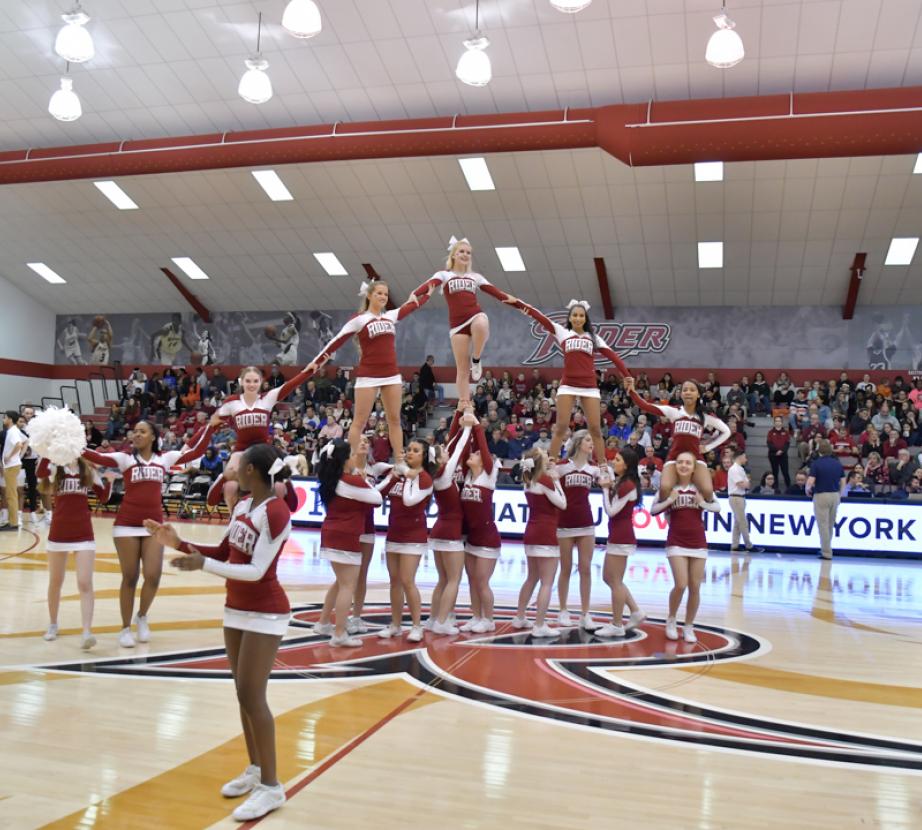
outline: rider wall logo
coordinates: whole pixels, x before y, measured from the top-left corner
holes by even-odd
[[[623,359],[630,358],[640,354],[665,352],[671,340],[671,325],[664,323],[625,323],[601,322],[592,324],[594,331],[605,343]],[[543,364],[555,356],[562,353],[555,337],[538,323],[533,321],[530,333],[538,342],[531,355],[522,363],[526,366]],[[567,312],[558,312],[549,315],[550,319],[557,324],[566,326]],[[600,365],[609,364],[608,360],[599,356],[595,362]]]
[[[404,638],[379,639],[376,631],[391,622],[389,604],[367,604],[363,618],[370,624],[359,648],[331,648],[328,637],[314,634],[311,627],[319,619],[320,605],[312,604],[294,608],[290,636],[284,640],[277,656],[271,679],[298,682],[344,678],[403,678],[425,690],[459,702],[470,701],[495,707],[498,712],[553,721],[557,724],[597,730],[598,734],[660,740],[675,744],[724,751],[777,755],[788,759],[922,771],[922,744],[863,733],[846,733],[791,720],[776,720],[743,711],[745,698],[741,695],[739,708],[727,709],[685,699],[670,691],[676,683],[638,683],[631,680],[631,668],[648,670],[705,667],[762,657],[772,647],[756,636],[718,626],[697,625],[698,643],[692,644],[665,639],[663,620],[648,620],[622,638],[605,639],[577,628],[564,628],[557,639],[538,638],[509,624],[516,610],[508,606],[495,608],[496,632],[439,638],[427,632],[422,643],[410,643]],[[45,671],[156,679],[199,680],[231,680],[225,649],[211,648],[38,667]]]

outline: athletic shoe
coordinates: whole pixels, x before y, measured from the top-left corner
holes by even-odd
[[[512,627],[518,629],[530,629],[534,627],[534,623],[523,616],[516,616],[511,621]]]
[[[679,635],[675,618],[668,618],[665,627],[665,636],[671,640],[679,640]]]
[[[594,620],[591,615],[587,613],[581,616],[580,621],[580,627],[585,630],[592,632],[602,627],[602,624]]]
[[[430,629],[433,634],[440,635],[454,636],[460,634],[460,629],[446,621],[445,623],[440,623],[436,620]]]
[[[479,382],[482,377],[483,369],[482,364],[482,360],[474,362],[472,358],[471,365],[471,379],[475,382]]]
[[[460,632],[469,633],[473,631],[475,626],[481,621],[479,617],[472,617],[466,622],[460,626]]]
[[[531,629],[531,636],[534,638],[554,638],[560,635],[560,630],[550,627],[546,623],[539,626],[536,626]]]
[[[84,632],[81,642],[81,649],[86,651],[91,649],[97,644],[97,640],[93,634],[89,632]]]
[[[697,637],[693,625],[685,625],[683,628],[683,638],[686,643],[697,643]]]
[[[435,619],[431,616],[429,616],[423,622],[421,627],[425,630],[432,631],[435,623]]]
[[[225,480],[223,475],[219,475],[211,485],[207,493],[206,500],[206,504],[211,507],[215,507],[219,505],[223,499],[223,491]]]
[[[599,637],[623,637],[625,634],[625,629],[621,626],[616,626],[612,624],[606,624],[594,631],[594,634]]]
[[[456,614],[453,610],[449,615],[446,621],[452,626],[456,626]]]
[[[3,524],[5,525],[0,526],[0,532],[18,531],[19,530],[18,526],[7,524]]]
[[[50,624],[47,630],[43,636],[43,639],[50,642],[56,640],[58,636],[58,624]]]
[[[257,784],[248,799],[234,810],[232,815],[234,819],[241,822],[254,820],[262,817],[282,806],[286,800],[285,790],[281,784],[274,786],[268,786]]]
[[[765,548],[761,546],[751,546],[745,549],[747,553],[761,553],[765,552]]]
[[[388,626],[378,631],[378,637],[385,639],[392,638],[399,638],[402,634],[403,630],[401,626],[389,625]]]
[[[496,630],[496,625],[492,619],[480,619],[476,625],[471,629],[473,633],[477,633],[479,634],[492,632]]]
[[[572,627],[572,619],[570,613],[566,610],[561,610],[558,614],[557,620],[559,625],[562,627]]]
[[[424,628],[420,625],[413,625],[406,639],[410,642],[418,642],[422,641],[424,634]]]
[[[332,623],[318,623],[320,622],[314,624],[312,631],[313,634],[325,636],[332,636],[335,631],[335,625]]]
[[[642,610],[638,610],[630,615],[628,622],[624,627],[626,631],[631,631],[635,629],[646,619],[646,615]]]
[[[151,633],[146,614],[145,616],[138,614],[135,619],[135,621],[137,628],[137,640],[141,643],[146,643],[150,641]]]
[[[259,766],[249,765],[241,774],[224,784],[221,789],[221,793],[224,797],[231,798],[242,796],[250,792],[260,784],[260,780],[261,770]]]
[[[346,647],[353,648],[362,646],[362,640],[354,637],[350,637],[348,633],[341,636],[333,635],[329,642],[331,647]]]
[[[350,635],[367,633],[369,629],[367,623],[360,617],[351,616],[347,622],[347,631]]]
[[[135,639],[129,627],[126,627],[121,630],[119,637],[119,646],[123,648],[134,648],[136,644]]]

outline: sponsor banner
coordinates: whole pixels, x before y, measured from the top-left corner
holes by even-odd
[[[833,545],[834,551],[922,556],[922,503],[881,503],[870,500],[842,501],[837,514]],[[819,538],[811,500],[754,497],[747,499],[751,543],[773,549],[819,549]],[[494,498],[494,517],[501,535],[508,538],[522,537],[527,521],[527,503],[522,489],[501,487],[496,490]],[[633,519],[638,543],[665,544],[669,521],[664,515],[652,516],[649,512],[654,497],[645,495],[642,506],[635,509]],[[320,526],[325,514],[313,480],[300,479],[295,483],[299,493],[299,508],[292,518],[297,525]],[[721,505],[721,514],[706,512],[704,516],[708,542],[714,545],[730,545],[733,515],[726,498],[717,498]],[[596,541],[603,544],[607,538],[607,518],[604,514],[601,493],[593,492],[590,497],[596,528]],[[375,510],[375,525],[380,530],[387,529],[388,509],[386,504]],[[435,523],[437,509],[433,501],[428,510],[429,527]]]

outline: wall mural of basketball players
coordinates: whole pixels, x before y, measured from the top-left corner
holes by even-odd
[[[273,324],[267,325],[264,330],[266,338],[276,343],[280,348],[274,359],[281,365],[286,366],[299,365],[298,350],[300,341],[301,319],[295,312],[288,311],[283,318],[283,327],[281,331]]]
[[[151,339],[151,363],[167,366],[172,366],[186,361],[179,360],[180,353],[185,346],[190,355],[195,350],[188,342],[186,336],[181,314],[175,313],[171,315],[170,321],[155,331]]]
[[[56,341],[58,355],[63,352],[64,362],[74,365],[85,365],[86,361],[82,352],[81,340],[86,340],[87,336],[81,333],[74,318],[68,318]]]
[[[91,350],[91,362],[96,365],[107,365],[112,361],[111,348],[114,337],[112,325],[104,315],[97,315],[93,320],[91,329],[87,337],[88,344]]]

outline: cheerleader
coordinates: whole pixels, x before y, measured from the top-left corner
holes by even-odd
[[[434,495],[438,510],[437,520],[430,533],[429,543],[433,551],[438,573],[438,582],[433,590],[430,602],[430,618],[424,626],[437,635],[457,635],[460,630],[451,621],[455,606],[465,559],[463,535],[464,515],[457,480],[458,467],[464,452],[468,449],[471,430],[477,422],[474,414],[456,412],[448,436],[446,448],[436,447],[436,471],[433,483]],[[449,456],[447,448],[452,448]]]
[[[414,296],[420,297],[440,286],[446,299],[449,312],[450,340],[456,364],[456,380],[460,409],[470,404],[470,378],[476,383],[482,376],[481,356],[489,335],[489,320],[480,307],[476,297],[478,289],[505,303],[515,303],[516,299],[495,287],[481,275],[471,271],[472,261],[472,247],[466,238],[459,240],[452,236],[448,249],[449,256],[444,270],[440,271],[414,291]]]
[[[640,499],[641,490],[638,469],[638,456],[633,450],[626,448],[614,457],[612,465],[617,480],[602,482],[604,508],[609,518],[609,532],[602,578],[611,590],[612,604],[612,621],[595,632],[597,636],[606,637],[624,636],[625,632],[633,630],[645,619],[645,615],[639,608],[632,594],[623,582],[628,557],[636,551],[636,540],[633,523],[633,511]],[[621,625],[623,610],[626,603],[631,613],[627,626]]]
[[[186,555],[172,559],[172,565],[184,571],[202,570],[227,580],[223,627],[226,650],[236,689],[249,762],[244,772],[224,785],[221,792],[224,797],[238,797],[251,792],[250,797],[233,811],[234,820],[253,821],[282,806],[286,799],[284,787],[277,779],[276,765],[275,726],[266,695],[268,681],[282,639],[289,625],[290,605],[276,572],[279,557],[291,531],[290,512],[284,501],[275,496],[275,477],[286,478],[288,469],[273,447],[262,443],[248,448],[239,466],[239,482],[251,495],[238,503],[221,543],[214,546],[194,545],[181,541],[174,527],[149,520],[144,523],[159,545],[168,545]]]
[[[162,571],[163,547],[144,527],[145,520],[163,521],[162,487],[170,469],[175,466],[181,466],[202,456],[207,449],[215,427],[220,424],[220,418],[215,414],[206,428],[202,431],[189,449],[159,453],[160,437],[156,425],[143,419],[134,426],[131,439],[134,453],[114,453],[104,454],[88,449],[84,450],[83,457],[96,465],[119,470],[123,475],[125,491],[114,522],[113,535],[122,575],[119,595],[122,624],[119,640],[120,647],[131,648],[137,644],[131,630],[135,593],[140,571],[144,577],[138,614],[135,619],[138,642],[147,643],[151,637],[147,614],[156,595]]]
[[[355,380],[353,421],[349,431],[349,441],[353,451],[357,449],[379,389],[387,420],[389,439],[396,462],[403,458],[403,434],[400,417],[403,383],[398,366],[396,351],[396,329],[397,323],[426,303],[435,287],[430,287],[419,296],[415,295],[399,308],[387,311],[389,292],[387,284],[380,279],[369,283],[363,282],[359,294],[363,299],[358,313],[350,319],[309,365],[308,369],[316,371],[329,361],[333,354],[353,336],[357,337],[361,360],[352,373]]]
[[[472,618],[459,629],[464,632],[483,633],[495,631],[493,616],[494,595],[489,583],[500,555],[501,540],[493,516],[493,499],[499,468],[492,458],[482,427],[478,423],[472,427],[473,450],[466,461],[468,471],[461,494],[462,509],[467,532],[465,548],[465,567],[469,582],[472,614]]]
[[[565,627],[572,625],[571,615],[568,610],[568,593],[572,570],[573,548],[577,548],[581,608],[580,627],[588,631],[594,631],[602,625],[594,621],[589,610],[591,587],[591,565],[595,542],[595,526],[589,501],[589,493],[594,483],[608,480],[608,475],[590,462],[594,446],[593,440],[586,429],[575,432],[567,446],[567,461],[557,465],[557,469],[566,497],[566,508],[560,516],[557,537],[560,550],[560,573],[558,583],[559,606],[558,623]]]
[[[601,428],[601,405],[593,355],[598,353],[613,363],[617,372],[624,378],[630,374],[619,356],[594,333],[590,319],[588,302],[574,299],[567,304],[568,314],[566,327],[561,326],[530,305],[521,301],[516,304],[524,314],[533,318],[554,337],[564,356],[564,368],[556,399],[557,416],[548,456],[557,460],[570,423],[572,411],[577,398],[586,417],[595,452],[595,460],[600,464],[605,463],[605,448]]]
[[[693,473],[693,482],[705,501],[709,502],[713,497],[713,482],[703,456],[728,440],[731,434],[728,426],[714,416],[705,413],[701,400],[701,391],[696,381],[687,379],[681,387],[682,408],[663,405],[654,405],[640,397],[635,388],[633,378],[625,377],[624,383],[634,403],[644,412],[668,419],[672,425],[672,433],[670,449],[662,471],[658,499],[664,502],[677,482],[675,463],[679,453],[690,452],[696,457],[696,463]],[[712,430],[717,435],[707,444],[700,444],[705,430]]]
[[[362,540],[368,510],[382,504],[382,494],[369,484],[364,473],[364,454],[352,453],[349,444],[341,439],[333,439],[320,452],[318,475],[318,494],[325,507],[326,515],[321,528],[320,557],[330,561],[336,580],[328,595],[335,612],[335,629],[330,632],[329,611],[326,624],[322,616],[315,630],[319,633],[331,633],[330,646],[358,647],[362,645],[362,640],[350,636],[348,621],[349,609],[357,590],[357,583],[365,552]]]
[[[242,371],[238,381],[241,393],[227,397],[215,414],[230,422],[236,433],[235,447],[221,475],[214,481],[209,489],[207,500],[209,506],[217,506],[223,497],[229,509],[233,511],[238,497],[237,468],[244,451],[255,444],[271,444],[271,415],[278,402],[283,401],[314,374],[314,370],[309,366],[281,386],[262,393],[263,373],[254,366],[248,366]],[[280,483],[276,494],[284,498],[285,486]]]
[[[675,460],[676,482],[669,496],[653,505],[651,515],[669,511],[669,527],[666,543],[666,554],[674,577],[674,586],[669,595],[669,608],[665,629],[666,638],[678,641],[677,614],[684,592],[688,590],[684,628],[684,640],[688,643],[696,643],[697,639],[694,629],[694,621],[700,602],[700,588],[705,572],[707,549],[702,510],[720,512],[720,504],[705,499],[693,481],[697,458],[695,452],[683,451]]]
[[[531,628],[533,638],[556,637],[561,632],[547,625],[546,616],[560,554],[557,542],[557,530],[560,511],[566,508],[567,502],[556,468],[548,469],[548,458],[545,452],[539,448],[533,448],[524,454],[521,466],[528,507],[528,521],[523,539],[527,562],[527,576],[519,594],[517,614],[512,621],[513,627],[519,629]],[[539,581],[535,625],[525,618],[526,609],[536,585]]]
[[[391,624],[377,633],[382,638],[400,637],[402,631],[404,596],[410,611],[412,626],[407,638],[411,642],[421,642],[424,632],[421,622],[421,601],[415,578],[421,557],[428,549],[428,536],[426,512],[433,490],[432,474],[434,467],[429,448],[417,439],[407,445],[405,464],[397,466],[388,478],[378,486],[378,490],[389,498],[389,518],[385,549],[390,584]]]
[[[61,594],[66,571],[67,553],[73,550],[80,603],[82,630],[81,649],[90,650],[97,642],[91,631],[94,606],[93,575],[95,543],[87,494],[92,487],[101,503],[108,502],[112,481],[104,483],[92,465],[80,457],[74,464],[63,466],[52,465],[47,459],[41,459],[37,472],[43,490],[54,495],[54,510],[46,544],[49,576],[47,599],[50,623],[44,637],[45,641],[54,641],[59,634],[58,617]]]

